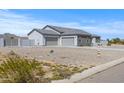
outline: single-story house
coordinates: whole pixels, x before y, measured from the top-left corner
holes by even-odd
[[[96,35],[90,33],[80,29],[70,28],[55,26],[47,25],[41,29],[36,29],[38,28],[33,29],[32,31],[28,33],[28,38],[35,41],[35,44],[33,45],[40,46],[90,46],[95,44],[96,43],[100,42],[100,36]]]
[[[29,40],[28,37],[23,37],[17,36],[13,34],[7,33],[3,34],[0,34],[0,47],[9,46],[33,46],[34,45],[34,41],[33,40]]]

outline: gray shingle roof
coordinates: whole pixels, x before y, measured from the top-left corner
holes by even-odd
[[[69,35],[78,35],[89,36],[96,37],[100,37],[100,36],[93,34],[87,32],[83,30],[72,28],[61,27],[57,26],[48,25],[43,28],[41,29],[34,28],[36,29],[34,29],[29,33],[27,34],[29,35],[34,31],[36,31],[42,34],[49,35],[62,35],[60,36]],[[48,27],[52,29],[53,30],[47,30],[44,28]],[[56,31],[53,31],[54,30]]]
[[[46,26],[42,29],[46,29],[44,28],[49,27],[59,32],[60,33],[62,34],[60,35],[86,35],[91,36],[91,34],[83,30],[72,28],[61,27],[57,26],[48,25]]]
[[[4,38],[4,39],[13,37],[17,39],[17,38],[24,39],[28,39],[28,37],[23,37],[17,36],[14,34],[7,33],[3,34],[0,34],[0,38]]]
[[[92,37],[96,37],[100,38],[101,37],[95,34],[92,34]]]
[[[37,29],[36,28],[34,29],[29,33],[28,34],[28,35],[34,31],[36,31],[42,34],[49,35],[60,35],[60,34],[54,31],[50,30]]]
[[[20,37],[20,39],[28,39],[28,37]]]
[[[8,33],[4,33],[6,34],[3,34],[3,38],[6,39],[12,39],[10,38],[18,39],[19,37],[13,34]]]

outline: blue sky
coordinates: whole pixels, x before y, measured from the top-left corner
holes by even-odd
[[[0,33],[7,33],[7,32],[19,35],[25,35],[29,32],[34,28],[41,28],[46,25],[54,25],[68,27],[77,28],[85,30],[91,33],[97,34],[101,36],[104,39],[108,38],[112,38],[117,37],[124,38],[124,10],[86,10],[82,9],[78,10],[77,9],[65,10],[60,10],[55,9],[55,10],[50,9],[45,10],[41,9],[37,10],[33,9],[29,10],[24,9],[26,10],[0,10],[0,26],[1,30]]]

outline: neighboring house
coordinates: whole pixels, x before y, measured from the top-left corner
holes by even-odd
[[[28,34],[28,38],[32,40],[35,40],[35,45],[38,46],[90,46],[96,43],[98,42],[96,41],[100,41],[100,36],[94,35],[93,35],[90,33],[83,30],[71,28],[61,27],[48,25],[43,28],[41,29],[34,29],[30,32]]]
[[[13,34],[7,33],[6,32],[3,36],[4,40],[4,46],[18,46],[18,43],[19,37]]]
[[[33,40],[29,40],[28,37],[23,37],[17,36],[13,34],[7,33],[3,34],[1,34],[0,37],[0,47],[9,46],[33,46],[34,45],[34,41]]]

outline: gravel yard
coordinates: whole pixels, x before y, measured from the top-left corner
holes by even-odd
[[[55,62],[60,64],[64,64],[81,65],[91,65],[95,66],[101,64],[106,63],[113,60],[123,57],[124,57],[124,51],[121,52],[121,51],[104,50],[100,50],[100,56],[98,55],[98,51],[97,49],[93,49],[77,48],[64,48],[60,47],[62,48],[56,47],[14,47],[10,48],[4,47],[6,48],[0,48],[0,53],[1,55],[5,55],[11,51],[12,50],[19,55],[22,56],[30,58],[34,58],[39,60],[43,60]],[[51,51],[52,50],[54,51]]]

